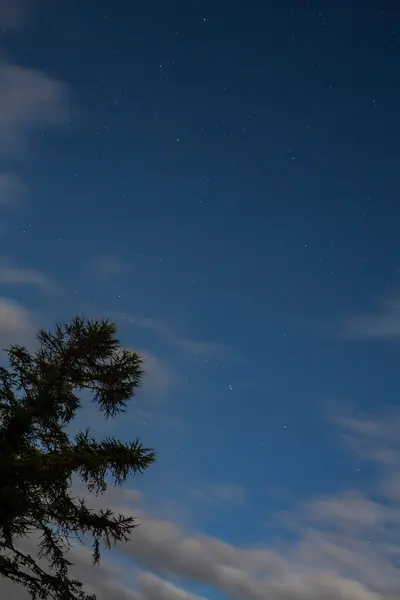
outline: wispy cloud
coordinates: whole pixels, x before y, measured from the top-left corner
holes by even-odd
[[[356,418],[349,416],[339,418],[337,421],[344,433],[343,438],[344,442],[350,449],[354,453],[361,458],[375,463],[382,468],[394,470],[400,463],[400,413],[395,410],[388,410],[384,414],[371,416],[366,415],[362,415]]]
[[[29,0],[0,0],[0,26],[3,30],[16,29],[25,24],[30,11]]]
[[[222,507],[225,505],[232,505],[238,507],[243,507],[245,504],[247,494],[245,489],[242,485],[225,483],[217,483],[219,484],[202,485],[200,489],[192,490],[192,495],[203,502],[209,503],[218,506]]]
[[[24,192],[24,187],[18,179],[10,174],[6,173],[0,173],[0,207],[14,207],[19,204],[22,196]]]
[[[36,135],[48,129],[67,121],[70,114],[69,87],[43,71],[16,64],[3,55],[0,59],[0,155],[3,161],[10,158],[26,159],[30,140],[32,135]],[[29,0],[0,0],[0,33],[12,29],[17,29],[24,26],[35,4]],[[12,207],[19,203],[24,187],[16,175],[8,173],[7,166],[3,166],[0,175],[0,206],[5,207]]]
[[[374,311],[366,312],[359,314],[355,314],[344,320],[341,329],[343,336],[350,339],[365,339],[388,340],[394,340],[400,337],[400,294],[381,301]]]
[[[35,329],[31,313],[21,305],[10,299],[4,297],[0,299],[0,350],[2,350],[10,344],[17,343],[25,343],[29,341],[34,337]]]
[[[90,274],[99,279],[103,279],[107,280],[119,276],[128,272],[129,268],[126,263],[117,257],[111,254],[99,254],[89,261],[88,269]]]
[[[27,142],[31,134],[40,131],[44,128],[53,126],[67,119],[68,115],[68,105],[69,91],[66,85],[41,71],[13,64],[4,60],[0,64],[0,150],[2,154],[7,156],[26,149]]]
[[[146,398],[152,398],[156,400],[165,396],[173,385],[177,382],[178,378],[176,373],[172,366],[168,364],[163,360],[157,357],[152,353],[146,350],[142,351],[139,351],[144,360],[143,364],[144,372],[144,383],[143,392]]]
[[[218,355],[229,355],[232,351],[228,348],[212,342],[192,339],[178,334],[172,327],[165,323],[156,319],[150,318],[144,318],[128,316],[123,319],[137,327],[147,329],[159,335],[166,343],[190,355],[200,357],[208,357]]]
[[[400,506],[391,498],[389,503],[383,500],[383,482],[399,470],[399,462],[382,465],[382,470],[369,493],[357,488],[338,493],[312,498],[292,512],[292,520],[298,534],[298,541],[253,547],[241,547],[228,544],[220,539],[187,533],[173,522],[157,520],[142,513],[140,519],[142,525],[128,546],[121,548],[122,552],[138,562],[142,568],[149,569],[158,577],[166,581],[176,578],[190,582],[199,582],[216,590],[233,600],[255,600],[267,598],[271,600],[318,600],[323,597],[332,600],[385,600],[397,598],[400,593],[400,570],[397,546],[400,541]],[[366,447],[397,449],[400,445],[400,429],[393,424],[394,415],[387,414],[377,418],[378,427],[375,429],[366,424],[375,422],[374,415],[369,418],[353,416],[340,421],[343,434],[355,432]],[[364,458],[368,461],[373,453],[367,453]]]
[[[20,268],[5,261],[0,259],[0,284],[19,285],[30,285],[35,286],[47,292],[56,292],[56,287],[47,276],[40,272],[32,269],[28,269]]]
[[[203,589],[210,589],[210,597],[216,593],[232,600],[331,600],[393,600],[400,596],[400,499],[385,502],[382,484],[390,476],[399,475],[399,462],[383,466],[371,493],[358,489],[312,498],[292,512],[292,520],[297,526],[297,537],[294,541],[252,546],[236,546],[218,538],[187,531],[172,520],[163,520],[146,513],[136,495],[129,499],[126,490],[113,490],[105,500],[116,509],[138,516],[140,525],[134,532],[129,543],[118,547],[115,564],[105,560],[99,569],[91,566],[86,551],[77,548],[71,557],[75,563],[77,575],[87,583],[89,590],[99,592],[104,600],[201,600],[193,592],[194,586],[201,585]],[[377,419],[377,428],[370,426],[376,419],[353,416],[340,421],[344,433],[355,433],[366,445],[379,447],[385,445],[389,448],[400,446],[400,430],[396,430],[387,414]],[[6,581],[0,583],[10,600],[16,600],[23,597],[17,588],[8,588]],[[100,506],[103,501],[99,499],[92,500]]]
[[[136,578],[142,598],[148,600],[202,600],[202,597],[184,590],[181,588],[167,581],[148,572],[138,570],[137,573]]]

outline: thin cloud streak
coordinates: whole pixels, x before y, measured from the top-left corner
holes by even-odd
[[[371,493],[355,490],[313,498],[292,511],[289,517],[297,535],[294,541],[252,546],[236,546],[218,538],[188,531],[172,521],[156,518],[141,509],[147,499],[142,499],[130,490],[111,489],[103,499],[89,496],[93,507],[98,508],[106,504],[115,510],[136,516],[140,525],[134,530],[129,543],[116,547],[115,562],[110,562],[107,554],[99,570],[90,565],[87,550],[76,548],[71,557],[76,564],[76,575],[87,583],[89,590],[98,592],[102,600],[201,600],[192,590],[198,585],[223,595],[230,600],[353,600],[393,600],[400,596],[400,566],[398,561],[400,536],[400,501],[387,503],[374,497],[382,488],[382,481],[399,474],[398,464],[384,465]],[[353,416],[342,421],[344,432],[354,431],[368,446],[384,444],[389,448],[400,446],[400,431],[396,434],[391,422],[383,415],[379,420],[379,434],[365,424],[367,419]],[[22,597],[10,594],[10,600]]]
[[[384,340],[388,341],[395,340],[400,337],[400,296],[395,296],[380,302],[376,310],[354,315],[344,320],[341,326],[341,331],[344,338],[350,339],[361,339]]]
[[[32,285],[46,292],[50,292],[54,293],[57,289],[47,276],[33,269],[26,269],[13,266],[4,262],[0,261],[0,284],[19,285]]]
[[[229,505],[237,507],[244,507],[246,502],[247,492],[243,486],[237,484],[219,483],[218,484],[202,485],[201,488],[192,490],[191,495],[201,501],[210,504],[221,507]]]
[[[142,318],[129,316],[123,319],[139,328],[147,329],[154,332],[166,341],[170,345],[188,354],[199,357],[221,355],[225,356],[231,354],[232,350],[226,347],[210,342],[195,340],[179,335],[174,329],[165,323],[156,319],[150,318]]]

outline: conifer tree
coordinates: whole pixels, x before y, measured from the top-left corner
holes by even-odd
[[[58,324],[53,332],[38,331],[37,348],[33,353],[18,344],[7,349],[8,367],[0,367],[0,575],[26,588],[34,600],[87,600],[94,598],[85,593],[82,584],[70,576],[69,548],[80,541],[91,541],[93,562],[98,565],[102,548],[111,548],[115,543],[127,541],[135,525],[135,518],[112,512],[112,510],[91,510],[86,497],[75,494],[72,479],[78,478],[91,493],[102,494],[110,482],[120,486],[131,475],[143,472],[155,459],[154,451],[143,447],[138,439],[127,444],[111,437],[97,441],[89,429],[72,435],[69,427],[82,405],[82,393],[89,392],[93,401],[106,418],[112,418],[124,411],[142,380],[142,358],[136,352],[122,348],[116,336],[116,325],[107,320],[89,320],[77,318],[70,323]],[[39,540],[36,558],[21,550],[21,541],[29,535]]]

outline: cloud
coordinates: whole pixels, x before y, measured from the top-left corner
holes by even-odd
[[[236,484],[212,484],[208,486],[204,486],[200,489],[193,490],[192,495],[200,500],[217,506],[232,505],[239,507],[245,505],[246,496],[247,496],[246,490],[243,486]]]
[[[328,526],[332,524],[349,528],[361,526],[368,528],[374,527],[386,521],[390,521],[394,513],[382,504],[373,501],[357,491],[351,491],[335,496],[325,496],[309,503],[308,508],[313,521]],[[396,521],[398,517],[396,514]]]
[[[35,328],[31,314],[28,310],[12,300],[5,298],[0,298],[0,350],[13,343],[23,343],[32,339],[35,333]]]
[[[4,60],[0,64],[0,150],[3,155],[9,155],[24,149],[30,134],[64,121],[68,116],[68,104],[69,90],[66,85],[50,77],[41,71],[12,64]]]
[[[91,261],[90,266],[90,271],[95,277],[107,279],[119,276],[127,272],[128,266],[122,261],[116,257],[112,255],[108,254],[102,254],[97,256]]]
[[[99,566],[95,568],[91,562],[89,553],[85,547],[76,547],[72,549],[70,558],[74,564],[72,571],[77,578],[85,581],[85,588],[88,593],[96,593],[99,600],[203,600],[202,598],[174,585],[170,582],[140,569],[132,569],[125,571],[118,566],[104,559]],[[29,600],[29,596],[24,589],[12,584],[9,580],[0,578],[0,596],[13,600]],[[34,556],[37,552],[37,545],[36,540],[25,541],[23,550]]]
[[[47,292],[55,292],[55,287],[51,281],[43,274],[35,270],[19,268],[6,263],[0,260],[0,284],[29,285],[35,286]]]
[[[344,321],[341,329],[344,337],[352,339],[396,340],[400,335],[400,296],[394,297],[381,301],[374,312],[367,312],[354,315]]]
[[[0,62],[0,156],[3,162],[7,159],[16,157],[25,159],[28,146],[32,135],[44,132],[48,128],[65,122],[69,114],[69,88],[63,83],[54,79],[42,71],[13,64],[3,58]],[[15,207],[20,203],[25,187],[15,175],[7,172],[7,167],[3,167],[0,177],[0,207],[5,208]],[[17,26],[23,18],[23,9],[24,3],[5,2],[0,0],[0,25]]]
[[[197,588],[210,589],[209,597],[220,594],[230,600],[361,600],[393,600],[400,596],[400,524],[399,503],[392,500],[387,503],[375,497],[381,489],[380,483],[390,475],[399,475],[399,463],[388,465],[384,462],[373,493],[354,490],[313,498],[292,512],[293,522],[297,524],[296,535],[289,541],[252,546],[235,545],[218,538],[187,530],[170,520],[163,520],[146,513],[142,508],[147,502],[128,490],[111,489],[104,500],[93,497],[94,505],[100,507],[104,501],[115,509],[137,516],[140,526],[134,530],[130,542],[120,546],[110,555],[106,554],[100,568],[91,567],[86,549],[75,548],[71,557],[76,566],[76,575],[85,581],[89,591],[97,591],[100,600],[204,600],[193,591]],[[377,428],[372,417],[358,416],[345,417],[341,423],[345,433],[353,432],[365,445],[399,447],[400,433],[392,423],[392,415],[386,414],[376,419]],[[22,594],[16,592],[5,582],[0,582],[0,594],[12,600],[22,599]]]
[[[11,175],[6,173],[0,173],[0,206],[5,207],[9,207],[14,206],[19,204],[21,197],[24,192],[24,187],[18,180],[18,179]]]
[[[230,350],[214,343],[198,340],[194,340],[180,335],[172,328],[164,322],[152,318],[124,317],[127,322],[131,323],[137,327],[147,329],[152,331],[161,337],[170,345],[192,356],[199,357],[214,356],[221,353],[228,354]]]
[[[210,488],[217,500],[223,503],[234,504],[243,504],[246,496],[246,491],[244,487],[240,485],[234,484],[215,484]]]
[[[116,566],[105,561],[98,567],[94,567],[90,558],[90,554],[86,548],[80,546],[72,549],[69,557],[74,564],[73,573],[77,578],[85,580],[85,588],[88,593],[98,593],[98,600],[142,600],[142,598],[134,594],[132,590],[128,588],[121,582],[122,574]],[[13,585],[10,581],[5,578],[0,578],[0,596],[12,600],[30,600],[30,597],[24,589],[17,585]],[[20,546],[21,550],[28,553],[32,556],[37,556],[37,540],[32,538],[23,542]]]
[[[185,582],[184,588],[196,584],[207,586],[233,600],[333,600],[393,600],[400,595],[400,505],[397,493],[400,470],[398,462],[378,462],[379,472],[369,492],[358,489],[312,498],[292,511],[289,527],[293,527],[294,541],[254,546],[241,546],[229,544],[218,538],[188,532],[171,521],[157,519],[141,511],[138,506],[132,507],[132,513],[139,516],[140,526],[135,530],[129,543],[118,548],[121,554],[159,579],[151,581],[155,588],[174,590],[166,584],[177,580]],[[400,412],[387,411],[379,415],[344,416],[337,421],[345,437],[352,434],[359,442],[356,451],[367,450],[364,460],[374,460],[376,455],[391,451],[397,452],[400,447]],[[384,500],[385,489],[391,493],[389,503]]]
[[[382,415],[371,417],[367,415],[362,415],[357,418],[346,416],[336,420],[341,427],[344,433],[344,441],[355,454],[361,458],[375,463],[382,468],[393,469],[400,464],[400,414],[394,410],[385,411]]]
[[[64,122],[70,114],[69,98],[70,90],[67,85],[53,78],[42,71],[15,64],[2,55],[0,62],[0,155],[3,161],[8,158],[26,158],[26,151],[31,135],[39,133],[43,135],[44,130]],[[29,0],[0,0],[0,33],[20,28],[25,24],[30,13],[37,5]],[[19,204],[24,188],[18,178],[7,171],[7,167],[3,167],[0,177],[0,207],[13,207]]]
[[[0,27],[4,30],[18,28],[25,24],[27,16],[29,12],[29,2],[26,0],[0,0]]]
[[[326,534],[320,537],[309,532],[302,541],[284,553],[268,547],[235,547],[216,538],[197,535],[189,535],[171,522],[153,520],[140,515],[141,526],[135,531],[130,544],[122,548],[122,552],[136,561],[144,568],[148,569],[165,579],[174,577],[211,587],[233,600],[318,600],[322,597],[331,600],[368,600],[384,598],[378,589],[374,589],[346,573],[346,567],[352,566],[356,574],[365,577],[368,567],[364,563],[366,554],[359,543],[352,549],[352,540],[344,537],[337,543]],[[370,583],[379,588],[373,581],[370,576]],[[319,562],[317,567],[316,556]]]
[[[143,366],[144,370],[144,383],[142,392],[145,394],[146,398],[150,397],[157,399],[164,396],[177,381],[177,376],[173,368],[164,361],[158,358],[153,354],[146,350],[142,351],[139,351],[144,360]]]
[[[136,577],[142,597],[146,600],[203,600],[200,596],[196,595],[184,590],[161,578],[155,576],[150,573],[142,571],[138,571]]]
[[[182,429],[185,426],[183,420],[173,414],[169,405],[165,410],[165,401],[167,400],[172,389],[174,389],[179,380],[178,376],[173,367],[147,350],[139,350],[139,354],[143,357],[144,361],[143,365],[144,371],[143,386],[139,394],[136,398],[134,413],[136,419],[140,420],[146,426],[159,428],[164,431],[175,432]]]

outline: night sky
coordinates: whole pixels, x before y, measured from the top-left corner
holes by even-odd
[[[106,425],[92,412],[84,416],[98,436],[109,432],[127,439],[138,436],[158,451],[158,463],[121,493],[113,492],[107,502],[133,511],[141,523],[130,543],[107,556],[97,572],[89,567],[83,549],[76,550],[79,575],[106,600],[392,600],[400,595],[400,469],[399,353],[400,331],[400,150],[400,7],[394,2],[217,0],[77,1],[0,0],[0,238],[0,341],[31,344],[36,328],[80,314],[112,317],[118,324],[123,345],[138,349],[146,358],[146,378],[126,417]],[[17,588],[10,588],[9,600],[24,600]]]

